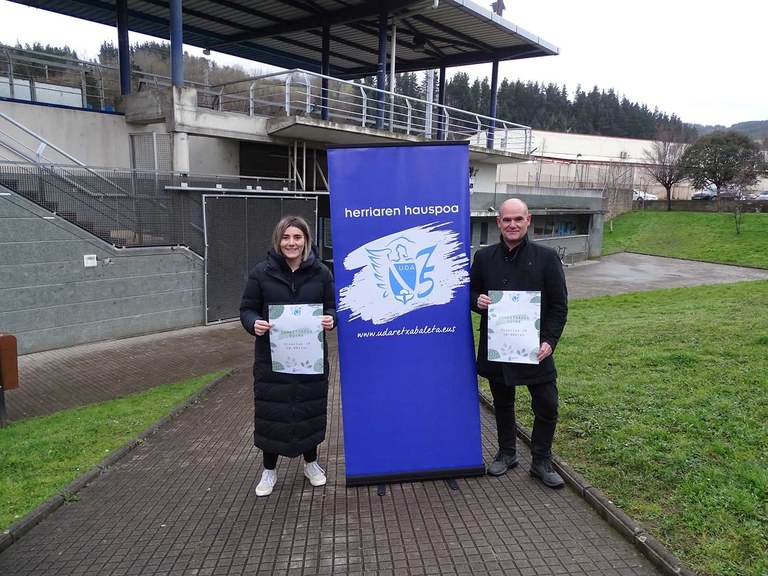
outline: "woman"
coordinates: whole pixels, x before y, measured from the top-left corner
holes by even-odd
[[[278,456],[294,457],[304,454],[304,473],[314,487],[326,484],[326,475],[317,462],[317,447],[325,438],[329,365],[327,359],[327,347],[324,339],[324,369],[322,374],[291,374],[273,371],[270,350],[270,327],[268,307],[272,304],[303,304],[318,303],[323,305],[322,327],[326,332],[334,329],[336,318],[333,279],[331,272],[319,259],[310,239],[309,227],[304,219],[294,216],[286,216],[276,226],[273,233],[273,246],[269,249],[266,261],[257,264],[250,273],[244,290],[240,308],[241,323],[248,332],[255,335],[254,388],[254,445],[263,451],[264,471],[256,490],[258,496],[270,495],[277,480],[276,469]]]

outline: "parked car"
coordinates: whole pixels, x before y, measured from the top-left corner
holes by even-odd
[[[764,192],[762,192],[756,196],[755,200],[758,201],[768,201],[768,191]]]
[[[718,199],[727,200],[742,200],[746,199],[746,194],[737,189],[726,189],[721,191],[718,195]]]
[[[657,195],[639,190],[633,190],[633,201],[654,201],[658,199]]]
[[[703,189],[695,192],[691,195],[691,200],[705,200],[703,201],[713,200],[717,195],[716,191],[709,189]]]

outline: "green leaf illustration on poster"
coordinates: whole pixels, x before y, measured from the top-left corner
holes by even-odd
[[[269,313],[270,319],[274,319],[278,318],[283,314],[284,310],[284,306],[282,305],[271,305],[269,309]]]

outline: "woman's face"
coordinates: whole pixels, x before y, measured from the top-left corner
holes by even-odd
[[[305,239],[303,234],[300,229],[290,226],[284,232],[280,242],[280,248],[281,252],[286,259],[290,261],[300,261],[302,258],[305,245]]]

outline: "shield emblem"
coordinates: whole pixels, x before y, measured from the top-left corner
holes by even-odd
[[[414,298],[417,276],[417,271],[415,262],[403,262],[399,263],[391,263],[389,270],[389,282],[394,298],[404,304]]]

